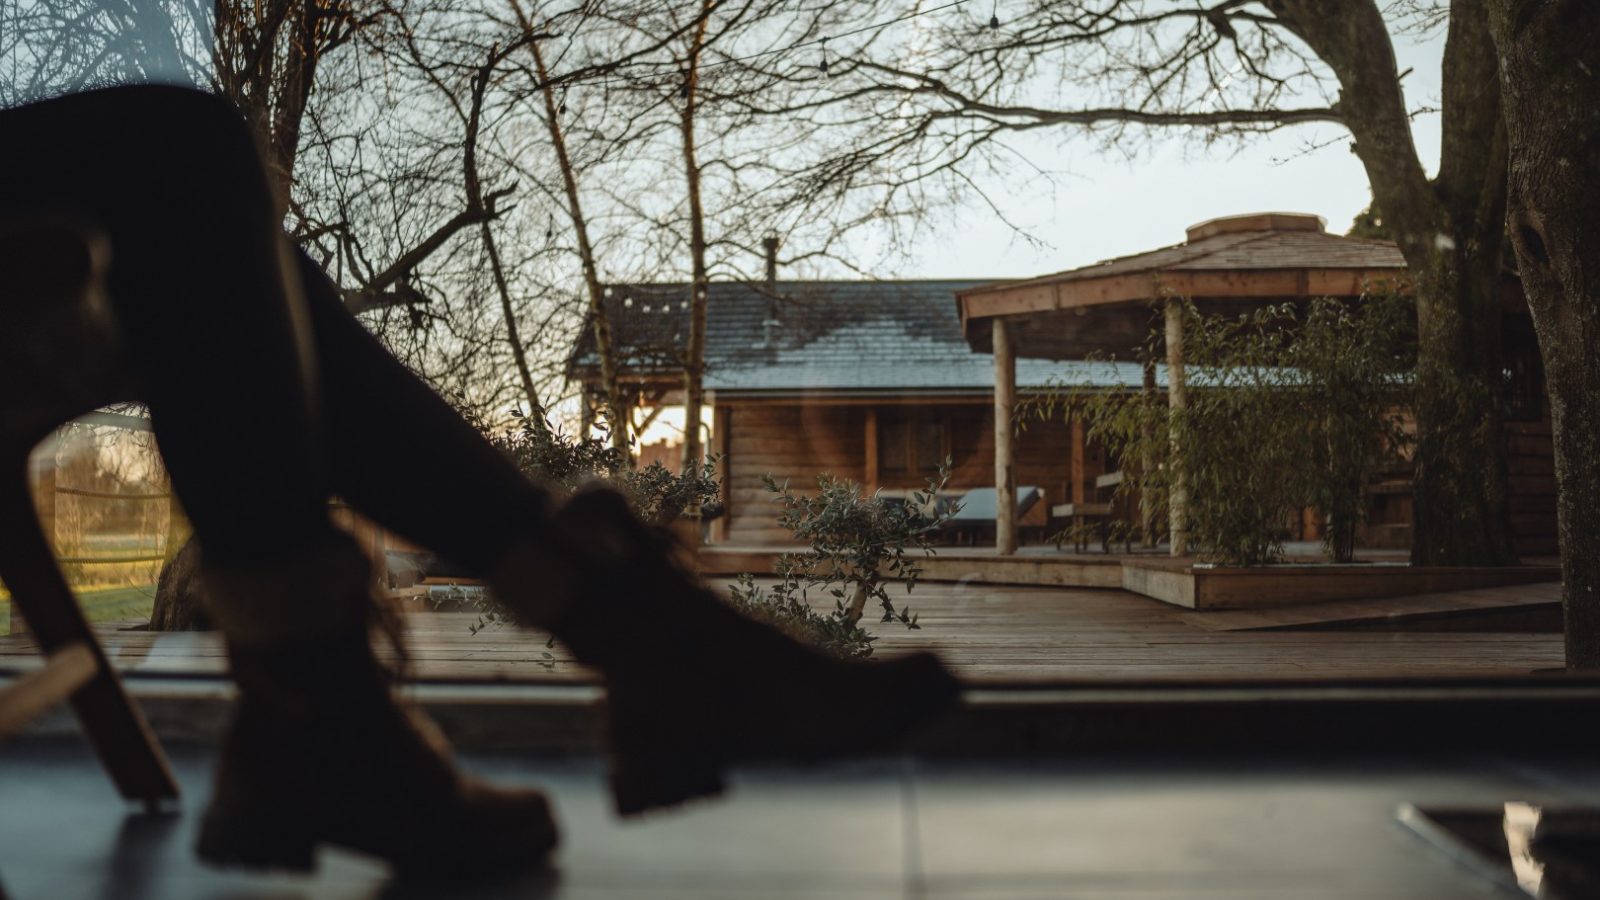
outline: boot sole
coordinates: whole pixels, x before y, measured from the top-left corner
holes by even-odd
[[[700,754],[613,751],[610,767],[610,785],[615,808],[620,816],[629,817],[719,795],[726,790],[725,769],[741,763],[784,761],[814,764],[888,750],[900,746],[942,717],[959,702],[960,685],[934,657],[905,658],[895,663],[909,668],[905,696],[917,698],[900,708],[900,716],[882,722],[880,731],[868,734],[853,730],[845,731],[839,742],[758,750],[751,748],[720,754],[713,747]]]
[[[317,868],[316,851],[319,846],[339,847],[367,855],[383,856],[370,849],[332,839],[305,836],[303,828],[275,827],[267,817],[221,816],[206,814],[196,846],[197,856],[204,862],[217,868],[302,874],[313,872]],[[559,842],[558,832],[552,831],[547,839],[518,849],[522,856],[498,855],[491,852],[472,854],[470,858],[433,866],[420,865],[418,860],[389,859],[389,864],[398,877],[423,881],[464,877],[491,877],[544,866]]]
[[[700,759],[669,755],[620,755],[611,761],[610,786],[616,812],[623,817],[636,816],[653,810],[674,807],[694,800],[719,796],[726,788],[722,765]]]
[[[203,821],[196,851],[201,860],[216,867],[303,873],[312,872],[316,866],[315,854],[316,842],[303,834],[303,830],[275,826],[265,817],[224,817],[208,814]]]

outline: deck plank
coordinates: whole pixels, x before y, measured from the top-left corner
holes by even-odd
[[[880,657],[923,649],[939,652],[963,677],[975,680],[1031,681],[1156,679],[1164,680],[1472,675],[1514,675],[1563,665],[1561,635],[1540,633],[1268,631],[1235,630],[1261,624],[1281,626],[1338,614],[1368,615],[1397,601],[1365,601],[1337,610],[1313,608],[1196,613],[1123,591],[924,583],[909,599],[923,626],[914,632],[896,624],[871,624]],[[418,677],[497,680],[593,681],[594,673],[577,664],[560,645],[546,649],[547,636],[537,631],[509,628],[470,633],[476,614],[455,612],[407,613],[412,673]],[[225,653],[215,634],[126,630],[134,622],[97,626],[109,657],[125,672],[219,674],[226,671]],[[1530,585],[1477,592],[1480,596],[1404,598],[1401,608],[1423,610],[1547,602],[1553,586]],[[0,637],[0,668],[33,668],[38,664],[35,647],[27,637]]]

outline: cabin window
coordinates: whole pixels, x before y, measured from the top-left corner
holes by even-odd
[[[945,416],[930,412],[914,411],[888,411],[880,417],[879,456],[878,464],[880,475],[885,481],[895,480],[921,483],[924,478],[936,476],[940,466],[950,454],[949,423]]]
[[[1537,346],[1531,337],[1525,340],[1513,343],[1504,348],[1503,392],[1506,416],[1509,421],[1539,421],[1544,417],[1546,389],[1542,364]]]

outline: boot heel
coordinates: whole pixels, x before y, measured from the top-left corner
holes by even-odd
[[[683,756],[650,754],[646,755],[618,755],[612,759],[610,775],[610,784],[616,811],[623,816],[633,816],[655,809],[675,806],[695,799],[719,795],[726,789],[721,766],[706,760]]]
[[[300,829],[291,828],[265,820],[241,817],[223,817],[208,815],[204,820],[196,849],[198,856],[207,863],[217,866],[297,872],[311,872],[315,867],[315,842]]]

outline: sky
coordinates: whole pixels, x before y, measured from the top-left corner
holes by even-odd
[[[1048,184],[1037,178],[1012,184],[998,177],[978,179],[1009,220],[1025,228],[1042,246],[1023,239],[997,222],[993,213],[974,204],[920,238],[909,256],[882,277],[919,278],[1023,278],[1079,267],[1101,260],[1183,242],[1186,227],[1220,216],[1265,211],[1307,212],[1323,217],[1330,232],[1343,233],[1371,198],[1366,175],[1344,129],[1326,124],[1296,127],[1236,144],[1206,148],[1173,137],[1153,142],[1132,156],[1105,151],[1096,140],[1063,131],[1013,143],[1037,166],[1055,172]],[[1443,32],[1419,38],[1395,35],[1397,61],[1402,72],[1407,102],[1413,108],[1439,105]],[[1420,158],[1430,176],[1436,171],[1439,148],[1439,115],[1418,115],[1412,126]],[[642,443],[679,439],[683,420],[680,409],[670,409],[642,436]]]
[[[1242,147],[1201,148],[1172,139],[1148,146],[1134,157],[1107,154],[1093,140],[1061,133],[1016,143],[1033,163],[1059,171],[1053,186],[1034,183],[1007,184],[1000,177],[982,180],[1009,218],[1022,225],[1047,246],[1035,247],[996,223],[991,213],[974,207],[962,212],[957,225],[947,224],[924,238],[896,274],[906,278],[1030,277],[1182,242],[1186,227],[1218,216],[1263,211],[1307,212],[1325,217],[1329,230],[1342,234],[1371,198],[1365,174],[1342,128],[1323,125],[1298,127],[1255,138]],[[1443,34],[1420,40],[1396,36],[1399,68],[1413,67],[1403,81],[1410,106],[1438,105]],[[1439,116],[1431,113],[1415,119],[1414,130],[1422,162],[1431,175],[1438,164]],[[1329,144],[1307,153],[1308,144]]]

